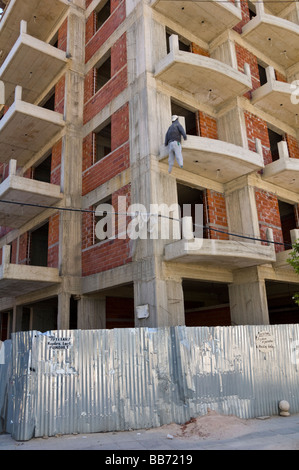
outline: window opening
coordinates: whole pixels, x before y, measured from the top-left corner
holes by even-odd
[[[109,57],[97,68],[96,69],[96,77],[95,92],[99,91],[111,78],[111,57],[109,54]]]
[[[111,152],[111,123],[109,123],[109,124],[99,131],[95,133],[95,162],[98,162]]]

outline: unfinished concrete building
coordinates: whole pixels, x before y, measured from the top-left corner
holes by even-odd
[[[1,177],[0,192],[1,258],[0,281],[0,339],[9,338],[12,332],[30,330],[154,327],[179,325],[196,326],[285,323],[299,322],[299,312],[291,297],[299,289],[299,278],[287,262],[291,244],[299,235],[299,92],[299,7],[296,1],[250,1],[122,0],[1,0],[3,10],[0,25],[0,93],[1,97],[0,146]],[[158,236],[151,236],[150,217],[138,218],[140,236],[131,237],[127,229],[132,221],[132,211],[139,205],[145,207],[192,208],[187,215],[174,209],[165,215],[172,221],[168,237],[161,237],[157,220]],[[182,143],[184,167],[175,166],[169,175],[164,137],[173,113],[186,128],[187,140]],[[183,236],[177,217],[189,224],[189,236]],[[193,209],[202,206],[202,224],[196,223]],[[104,227],[112,236],[99,238],[97,228]],[[203,228],[200,232],[192,230],[192,223]],[[98,213],[98,206],[108,208]]]

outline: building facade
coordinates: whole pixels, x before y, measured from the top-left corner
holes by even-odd
[[[0,88],[1,102],[0,139],[1,182],[0,187],[1,262],[0,281],[0,339],[5,340],[14,331],[34,330],[111,328],[289,323],[298,323],[299,312],[291,297],[299,290],[299,279],[287,261],[292,244],[299,236],[299,2],[204,1],[198,2],[160,0],[2,0],[3,13],[0,23]],[[187,140],[182,142],[184,166],[168,172],[168,150],[163,143],[173,113],[178,116],[187,133]]]

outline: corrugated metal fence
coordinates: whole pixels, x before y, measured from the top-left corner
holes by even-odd
[[[5,352],[5,363],[0,364],[0,431],[8,432],[17,440],[28,440],[33,437],[50,436],[58,434],[100,432],[154,427],[173,422],[184,423],[193,417],[205,414],[208,407],[222,414],[231,414],[244,418],[278,414],[278,402],[283,399],[289,401],[292,413],[299,413],[299,325],[265,325],[261,326],[207,327],[140,328],[132,329],[52,331],[44,334],[34,331],[14,334],[11,341],[4,342]]]

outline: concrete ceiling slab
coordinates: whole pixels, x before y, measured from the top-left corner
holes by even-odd
[[[65,68],[67,61],[65,52],[34,38],[27,34],[21,34],[10,53],[3,64],[0,69],[0,78],[5,84],[5,103],[8,107],[13,103],[15,87],[18,85],[22,87],[22,94],[23,100],[30,103],[34,103],[43,91],[47,89]]]
[[[245,39],[258,50],[266,54],[272,60],[285,68],[287,68],[295,64],[299,61],[299,25],[287,20],[272,15],[264,14],[254,18],[243,27],[242,32],[242,37]]]
[[[10,0],[0,23],[0,49],[1,53],[0,64],[3,63],[17,39],[20,31],[20,23],[22,20],[27,22],[28,26],[28,34],[29,34],[47,43],[55,32],[55,28],[62,20],[68,10],[69,4],[69,0]]]
[[[215,0],[198,2],[182,0],[181,1],[171,0],[154,0],[151,5],[155,10],[163,14],[168,18],[186,28],[196,36],[208,43],[215,39],[223,32],[239,23],[242,19],[241,9],[237,7],[232,3],[228,2],[220,2]]]
[[[295,128],[299,129],[299,111],[298,104],[293,103],[291,98],[294,90],[291,86],[291,84],[277,81],[273,81],[265,84],[252,93],[252,103],[269,114]]]
[[[62,115],[56,112],[45,109],[25,102],[21,100],[16,100],[0,121],[0,161],[6,163],[12,159],[17,160],[19,166],[23,166],[29,160],[61,131],[65,127],[65,122]]]
[[[201,103],[216,107],[221,105],[231,99],[244,94],[252,88],[251,78],[226,64],[211,58],[187,52],[173,50],[163,59],[157,64],[155,72],[155,77],[171,86],[188,93],[192,94]]]
[[[265,181],[270,182],[278,186],[292,191],[298,194],[299,192],[299,159],[291,158],[287,159],[280,159],[269,164],[265,166],[262,177]]]

